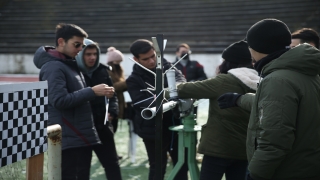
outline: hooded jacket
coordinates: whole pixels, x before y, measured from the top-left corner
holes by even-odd
[[[126,80],[128,91],[132,100],[132,104],[134,105],[135,113],[133,120],[134,126],[134,131],[142,138],[155,140],[155,118],[149,119],[151,120],[146,120],[141,116],[141,112],[143,108],[150,107],[155,107],[155,101],[153,104],[154,96],[146,91],[141,91],[142,89],[146,89],[149,87],[146,83],[150,84],[151,86],[155,87],[155,77],[149,72],[139,66],[134,64],[132,73]],[[169,131],[168,128],[169,126],[178,125],[180,124],[176,118],[173,122],[173,115],[171,111],[163,113],[163,131]],[[176,82],[185,82],[185,79],[179,70],[173,68],[176,73]],[[163,71],[165,71],[171,67],[171,63],[167,62],[164,58],[163,65]],[[164,84],[164,88],[168,87],[166,75],[163,79]],[[155,72],[155,68],[153,71]]]
[[[112,80],[111,79],[107,71],[110,67],[106,65],[100,63],[99,59],[100,55],[100,49],[97,45],[98,54],[97,55],[97,59],[94,66],[92,68],[88,69],[85,64],[83,57],[83,53],[86,49],[87,47],[83,48],[83,50],[79,52],[77,56],[75,57],[76,59],[77,64],[82,73],[83,73],[87,86],[92,87],[96,85],[102,84],[106,84],[109,86],[113,86]],[[91,106],[92,110],[92,113],[94,118],[94,122],[95,126],[98,131],[100,139],[104,142],[104,137],[100,135],[105,127],[104,126],[104,121],[106,113],[106,107],[105,96],[98,96],[91,100],[90,101]],[[109,98],[109,103],[108,112],[115,118],[117,118],[118,114],[118,106],[116,94],[111,98]],[[94,43],[94,42],[89,39],[85,39],[84,41],[86,45],[87,46]]]
[[[100,143],[96,130],[93,124],[93,120],[89,100],[94,99],[95,95],[94,91],[89,87],[86,87],[83,76],[79,71],[75,60],[68,58],[54,49],[53,47],[40,47],[36,52],[33,60],[36,67],[40,69],[39,80],[48,82],[48,125],[59,124],[62,128],[62,150],[70,148],[93,145]]]
[[[213,78],[201,81],[189,83],[184,83],[177,86],[178,90],[178,96],[181,98],[194,98],[198,99],[205,98],[209,98],[209,113],[207,123],[202,126],[201,137],[198,152],[205,155],[229,159],[245,160],[247,159],[246,152],[246,147],[247,125],[248,125],[250,112],[236,107],[221,110],[218,105],[217,100],[222,94],[229,92],[236,92],[242,94],[250,92],[255,92],[259,78],[258,74],[255,70],[246,68],[236,68],[228,71],[228,74],[220,74]]]
[[[248,129],[247,144],[247,152],[249,164],[249,169],[251,176],[255,179],[277,179],[281,180],[320,179],[320,93],[320,80],[319,76],[320,66],[320,51],[310,45],[304,44],[289,50],[263,67],[262,72],[264,79],[260,82],[252,107]]]

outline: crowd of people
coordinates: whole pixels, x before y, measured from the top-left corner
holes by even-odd
[[[164,57],[163,62],[164,71],[170,68],[174,69],[177,85],[178,98],[209,99],[208,121],[202,126],[197,152],[203,155],[200,174],[200,180],[220,180],[225,175],[226,180],[320,180],[320,63],[319,34],[311,28],[303,28],[292,33],[284,22],[276,19],[264,19],[249,27],[244,39],[233,43],[224,49],[222,56],[223,61],[217,69],[217,76],[208,78],[205,73],[203,65],[191,58],[191,49],[187,43],[178,44],[176,51],[176,61],[183,58],[174,68]],[[88,39],[88,35],[79,25],[60,23],[56,26],[56,47],[42,46],[34,54],[34,65],[40,69],[39,80],[48,82],[48,125],[59,124],[62,128],[62,179],[70,180],[77,179],[89,180],[92,152],[96,154],[105,172],[106,178],[110,180],[122,180],[119,162],[120,157],[117,152],[114,136],[118,126],[119,119],[128,118],[132,120],[135,132],[142,138],[147,153],[149,165],[149,179],[163,179],[167,167],[166,163],[162,164],[162,177],[156,177],[156,137],[155,118],[146,121],[141,115],[142,108],[155,106],[155,92],[141,91],[155,85],[155,78],[149,71],[155,72],[157,63],[155,47],[151,41],[144,39],[138,39],[131,44],[129,49],[134,60],[141,65],[134,64],[132,73],[126,78],[121,64],[124,60],[123,54],[113,46],[106,50],[106,60],[101,60],[101,50],[97,41]],[[181,125],[181,119],[171,111],[163,112],[162,153],[163,162],[166,162],[169,154],[174,166],[178,160],[178,134],[169,130],[170,126]],[[188,165],[185,161],[174,179],[181,180],[188,180]],[[132,104],[126,104],[123,94],[127,90],[132,100]],[[164,77],[164,88],[168,87],[168,80]],[[129,117],[125,112],[131,110]]]

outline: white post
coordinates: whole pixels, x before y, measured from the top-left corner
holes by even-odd
[[[48,180],[61,180],[61,147],[62,133],[61,126],[56,124],[56,125],[49,126],[47,127],[48,137]]]

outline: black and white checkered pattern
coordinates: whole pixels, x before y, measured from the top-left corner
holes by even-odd
[[[48,101],[47,94],[47,86],[43,87],[39,86],[35,88],[34,83],[23,83],[25,87],[21,89],[21,86],[17,86],[18,88],[11,87],[11,89],[18,89],[17,91],[13,90],[9,90],[3,86],[15,86],[15,84],[5,85],[0,85],[0,131],[1,135],[0,140],[0,167],[22,160],[41,153],[47,151],[47,122],[48,118],[47,105]],[[2,89],[8,90],[5,93]]]

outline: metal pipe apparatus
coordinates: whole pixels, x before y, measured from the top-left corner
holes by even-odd
[[[162,164],[166,162],[162,162],[162,114],[167,111],[174,108],[179,104],[179,114],[182,115],[187,112],[191,112],[190,110],[185,111],[184,108],[187,107],[186,102],[191,102],[190,100],[182,100],[178,99],[176,90],[175,71],[171,69],[187,55],[186,54],[180,59],[170,68],[163,73],[163,52],[165,48],[167,40],[163,38],[163,34],[157,34],[157,36],[152,38],[153,45],[156,53],[156,59],[157,63],[156,68],[156,72],[151,71],[131,58],[128,58],[131,60],[142,68],[149,72],[155,76],[155,87],[147,83],[146,83],[149,87],[145,89],[141,89],[140,91],[146,91],[152,94],[152,96],[140,101],[135,103],[135,105],[154,97],[156,95],[155,99],[151,102],[149,106],[141,112],[142,117],[148,120],[154,118],[155,120],[156,132],[155,137],[156,143],[155,147],[157,156],[156,157],[156,165],[155,170],[156,168],[155,176],[156,180],[161,179],[162,175]],[[163,77],[166,73],[167,75],[170,93],[170,98],[169,102],[163,104],[164,98],[164,92]],[[152,108],[148,108],[152,103],[156,102],[156,107]],[[156,93],[155,95],[150,91],[155,91]],[[191,109],[189,104],[189,109]],[[191,106],[192,106],[193,100]]]
[[[175,108],[177,105],[180,113],[180,117],[183,117],[189,114],[193,107],[194,100],[192,99],[179,99],[178,97],[176,85],[175,75],[175,71],[171,69],[171,70],[166,71],[168,84],[168,88],[167,90],[169,93],[170,98],[168,102],[164,103],[163,104],[163,113]],[[151,107],[153,108],[146,108],[141,111],[141,115],[145,120],[149,120],[156,116],[157,111],[156,107]]]

